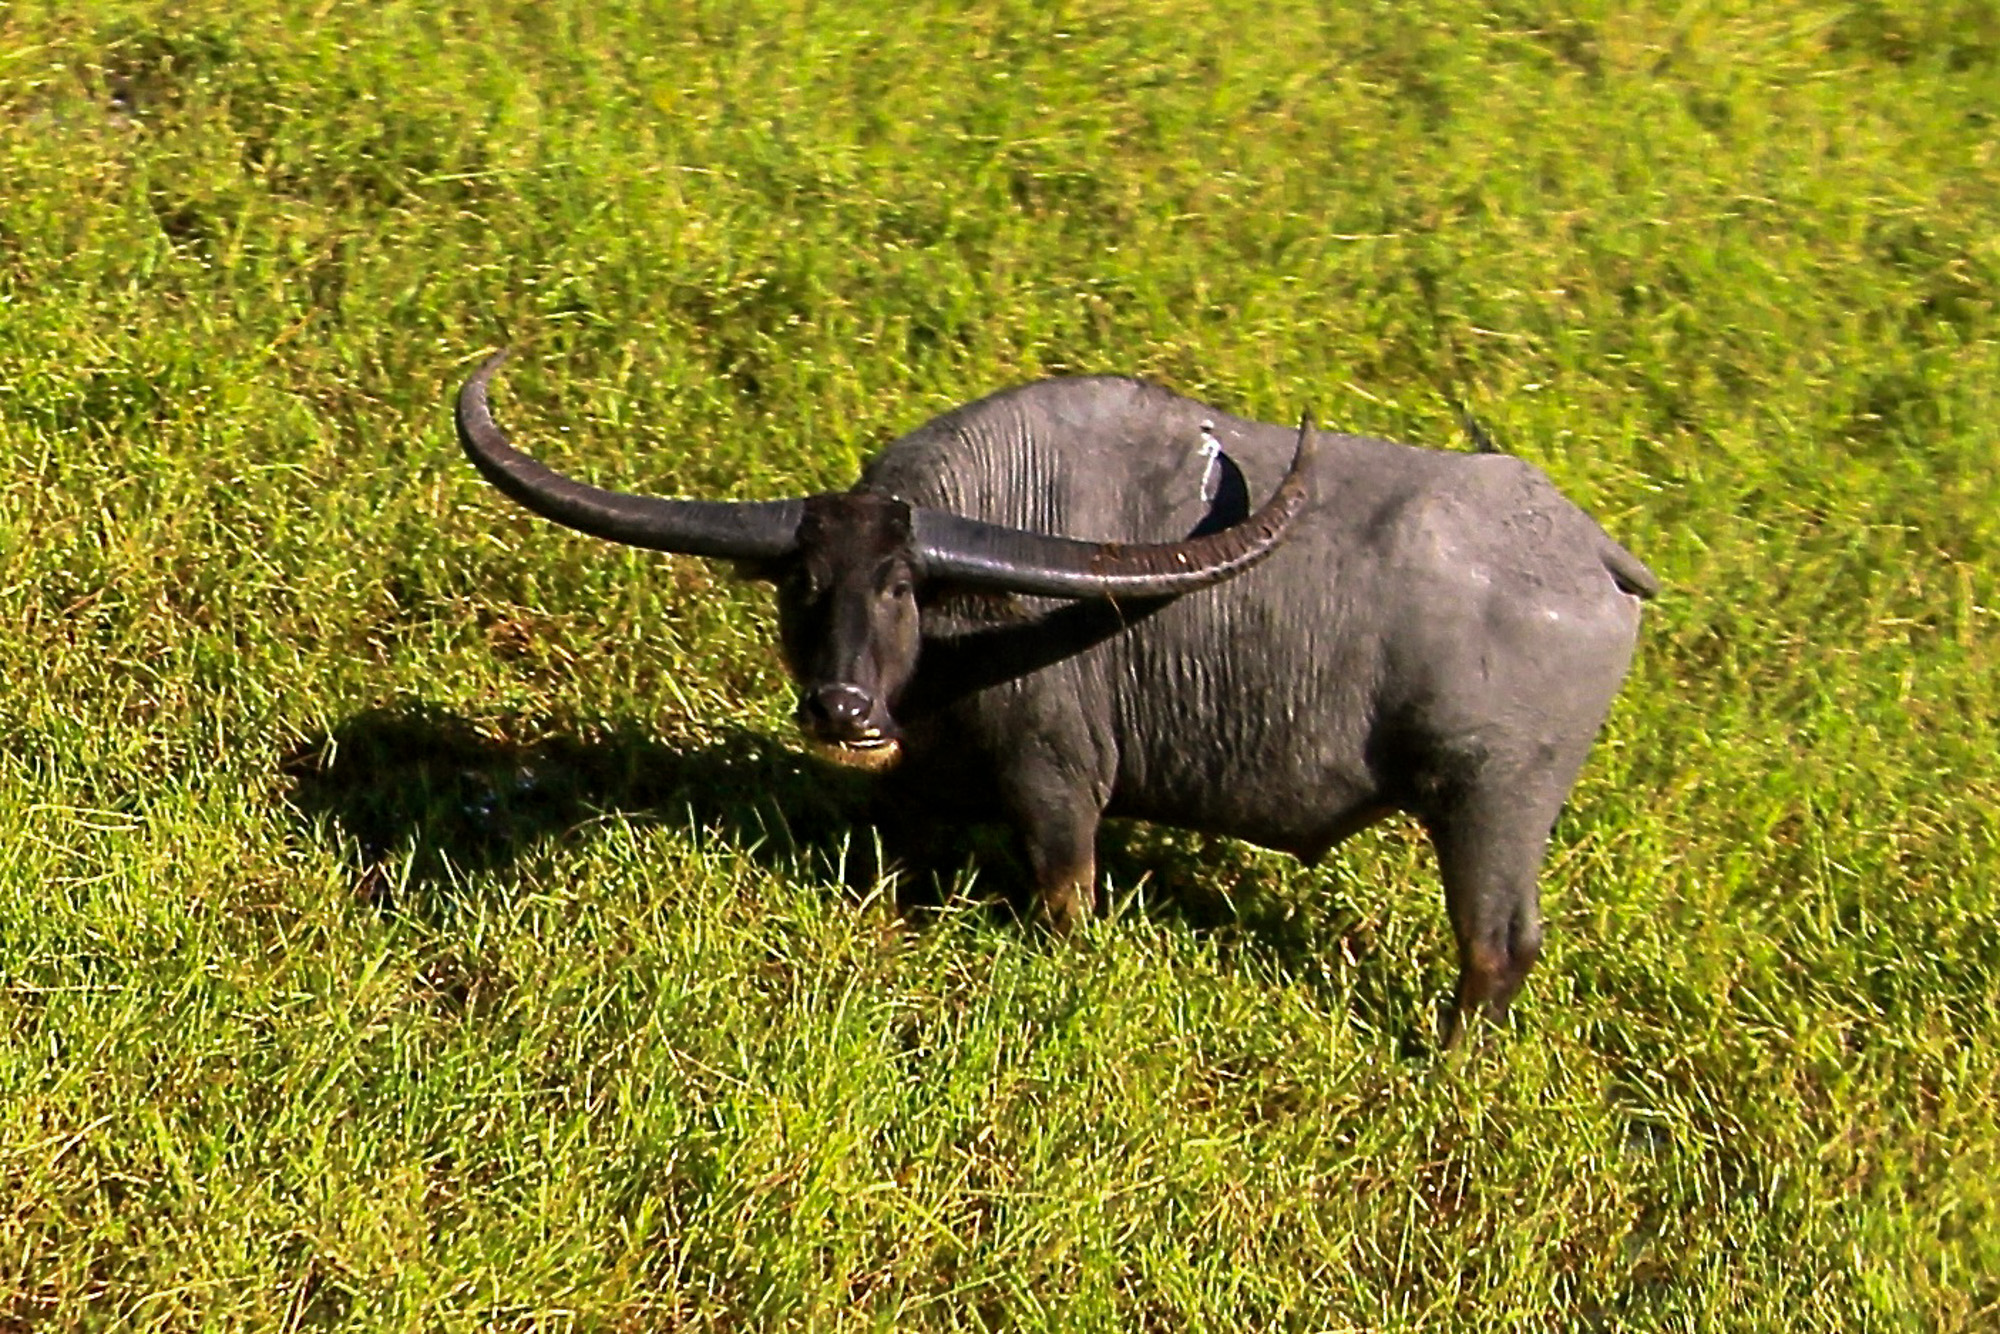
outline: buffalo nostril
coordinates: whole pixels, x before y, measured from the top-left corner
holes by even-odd
[[[866,693],[855,687],[847,685],[833,685],[819,688],[803,696],[798,703],[797,715],[801,723],[809,727],[828,732],[850,733],[860,730],[872,712],[872,701]]]

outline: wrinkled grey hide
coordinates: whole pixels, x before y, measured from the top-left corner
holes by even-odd
[[[1536,881],[1549,831],[1628,668],[1652,575],[1532,466],[1508,455],[1435,452],[1362,437],[1321,434],[1307,506],[1270,559],[1225,584],[1115,616],[1097,604],[1034,603],[1034,618],[1008,628],[927,613],[913,701],[954,692],[954,677],[1011,655],[1030,670],[948,701],[926,717],[903,712],[905,760],[891,781],[920,809],[928,794],[977,783],[1022,833],[1049,916],[1062,925],[1091,904],[1094,836],[1101,816],[1126,816],[1235,837],[1311,860],[1391,810],[1411,811],[1431,834],[1461,957],[1454,1021],[1477,1008],[1501,1013],[1535,960],[1541,937]],[[1166,541],[1209,520],[1200,445],[1206,420],[1256,503],[1271,493],[1292,455],[1292,430],[1243,420],[1164,390],[1120,378],[1051,380],[998,394],[938,419],[894,443],[865,471],[863,485],[980,519],[1087,539]],[[1078,640],[1078,650],[1049,662],[1042,635]]]
[[[1307,501],[1267,559],[1210,587],[1169,597],[1045,599],[910,577],[891,549],[900,538],[830,515],[800,525],[797,552],[755,569],[777,582],[786,656],[801,687],[800,723],[822,739],[900,737],[901,762],[884,777],[886,805],[913,832],[967,818],[1005,818],[1023,840],[1044,919],[1063,930],[1094,908],[1094,839],[1103,816],[1133,817],[1229,836],[1312,859],[1393,810],[1415,814],[1434,841],[1461,969],[1446,1041],[1474,1011],[1501,1016],[1540,950],[1537,879],[1550,829],[1626,671],[1653,576],[1532,466],[1508,455],[1430,451],[1362,437],[1321,433],[1307,467]],[[1232,526],[1274,493],[1300,433],[1235,417],[1159,388],[1120,378],[1072,378],[1028,384],[947,413],[888,446],[855,489],[1010,528],[1109,543],[1163,543]]]

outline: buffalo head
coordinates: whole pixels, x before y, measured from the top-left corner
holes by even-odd
[[[915,674],[921,643],[922,594],[954,589],[1067,599],[1156,599],[1201,589],[1248,570],[1276,549],[1307,499],[1306,474],[1313,452],[1312,431],[1302,422],[1292,467],[1269,501],[1239,524],[1179,542],[1131,545],[1082,541],[981,522],[866,489],[764,502],[720,502],[657,498],[607,491],[567,478],[513,448],[491,414],[487,385],[506,354],[490,356],[459,390],[455,413],[458,436],[469,458],[496,488],[542,517],[608,541],[734,562],[751,575],[775,583],[783,656],[800,692],[795,717],[806,736],[834,758],[866,768],[884,768],[898,758],[900,743],[894,709]]]

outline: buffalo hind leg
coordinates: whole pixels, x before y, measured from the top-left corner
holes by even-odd
[[[1459,973],[1453,1004],[1443,1020],[1442,1041],[1447,1049],[1457,1044],[1475,1015],[1500,1022],[1540,954],[1542,935],[1538,882],[1551,829],[1562,804],[1562,791],[1519,789],[1508,791],[1482,785],[1425,820],[1435,849],[1459,959]]]

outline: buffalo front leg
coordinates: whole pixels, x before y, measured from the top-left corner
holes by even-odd
[[[1034,857],[1035,891],[1035,919],[1057,936],[1069,936],[1092,917],[1096,909],[1094,853],[1086,849],[1080,853]]]
[[[1077,792],[1073,786],[1023,775],[1024,781],[1011,785],[1007,798],[1033,877],[1031,915],[1058,936],[1068,936],[1089,919],[1095,911],[1095,841],[1101,806],[1088,792]]]
[[[1437,858],[1460,962],[1453,1005],[1444,1018],[1441,1037],[1446,1048],[1456,1045],[1475,1016],[1501,1022],[1540,953],[1542,937],[1538,882],[1550,831],[1561,804],[1561,793],[1477,790],[1426,820]]]

